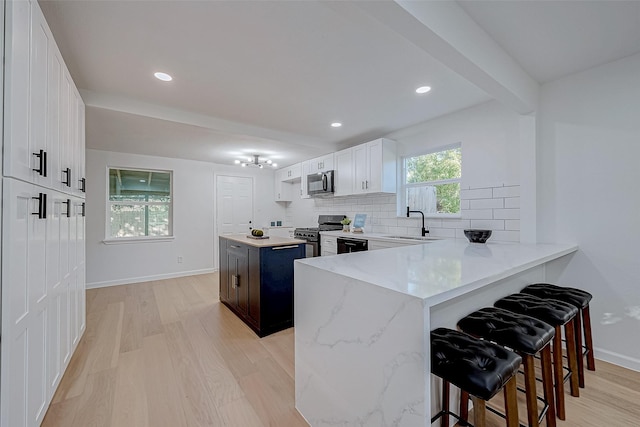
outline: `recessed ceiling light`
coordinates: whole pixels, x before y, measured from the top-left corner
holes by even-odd
[[[158,79],[164,81],[170,81],[174,78],[168,74],[161,72],[157,72],[153,75]]]
[[[331,122],[331,127],[338,128],[342,126],[342,123],[338,122],[333,122],[332,124]]]
[[[146,180],[142,179],[138,180],[142,183],[146,182]]]
[[[270,165],[274,168],[277,168],[278,167],[277,163],[272,163],[272,165]]]
[[[416,93],[421,94],[423,94],[429,92],[431,89],[431,87],[427,86],[421,86],[416,89]]]
[[[233,162],[236,164],[240,164],[240,160],[237,160],[237,159]]]

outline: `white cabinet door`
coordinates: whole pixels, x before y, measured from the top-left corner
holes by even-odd
[[[5,45],[6,49],[5,78],[5,104],[4,175],[47,186],[50,166],[47,147],[48,73],[49,49],[52,42],[52,36],[36,2],[12,1],[7,2],[6,17],[7,24]]]
[[[310,161],[306,161],[301,163],[301,177],[300,194],[301,198],[310,198],[310,197],[308,193],[307,178],[310,173]]]
[[[359,194],[367,192],[365,185],[369,179],[368,155],[367,144],[362,144],[353,148],[353,172],[354,176],[353,191],[354,194]]]
[[[331,236],[321,236],[321,256],[333,255],[337,254],[337,237]]]
[[[301,176],[301,164],[299,163],[294,165],[293,165],[283,169],[282,181],[289,182],[297,181]]]
[[[309,160],[309,174],[313,174],[315,173],[328,171],[334,169],[334,152],[326,155],[316,158]]]
[[[275,201],[282,201],[287,202],[292,201],[293,185],[285,181],[287,172],[284,168],[275,172],[274,176],[275,182]]]
[[[45,261],[47,228],[45,192],[41,188],[13,179],[4,179],[3,186],[4,198],[3,225],[2,292],[3,296],[0,395],[2,410],[1,424],[8,426],[38,426],[46,413],[48,401],[48,392],[46,370],[48,355],[46,326],[48,314],[47,286],[45,277],[46,265]]]
[[[353,170],[353,150],[350,148],[335,153],[335,172],[334,179],[335,191],[334,196],[341,196],[353,194],[354,177]]]
[[[61,296],[60,252],[60,235],[62,215],[67,205],[62,203],[67,200],[61,193],[53,193],[48,199],[49,205],[47,211],[47,235],[46,258],[46,276],[47,290],[49,298],[47,339],[48,345],[47,376],[47,384],[49,396],[53,395],[61,379],[63,370],[60,345],[62,332],[60,323],[62,303]]]

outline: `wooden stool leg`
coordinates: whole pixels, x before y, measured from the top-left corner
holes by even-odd
[[[460,395],[460,420],[459,424],[462,426],[468,426],[468,415],[469,399],[469,395],[467,391],[461,390]]]
[[[574,319],[574,330],[576,341],[576,349],[577,359],[578,375],[580,389],[585,387],[584,376],[584,359],[582,353],[582,328],[581,315],[579,312]]]
[[[571,372],[570,381],[570,385],[571,395],[575,397],[579,397],[579,384],[577,360],[577,354],[575,346],[576,342],[574,331],[574,320],[570,320],[565,326],[565,331],[567,347],[567,355],[569,364],[569,368]]]
[[[550,343],[541,350],[541,364],[543,384],[544,394],[544,398],[548,405],[546,416],[546,427],[556,427],[556,414],[555,407],[553,386],[552,365]]]
[[[539,427],[538,416],[535,369],[534,362],[534,357],[530,355],[522,354],[525,380],[525,386],[527,409],[527,414],[529,425],[529,427]]]
[[[591,323],[589,306],[587,305],[582,311],[583,322],[584,326],[585,344],[588,350],[587,357],[587,369],[591,371],[595,371],[595,361],[593,348],[591,327]]]
[[[479,398],[472,396],[471,398],[473,403],[474,421],[474,427],[486,427],[486,402]]]
[[[562,420],[566,420],[564,397],[564,389],[562,347],[561,328],[558,326],[555,327],[555,335],[553,341],[553,365],[555,377],[555,386],[556,406],[558,418]]]
[[[443,415],[441,419],[441,427],[449,427],[449,413],[450,409],[449,405],[450,393],[449,394],[450,389],[450,385],[448,381],[443,380],[442,391],[442,410],[444,411]]]
[[[505,385],[503,390],[504,396],[506,417],[507,423],[507,427],[519,427],[518,406],[517,399],[517,395],[516,376],[514,375]]]

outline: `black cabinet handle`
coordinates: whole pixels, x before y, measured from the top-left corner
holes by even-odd
[[[71,217],[71,201],[70,199],[66,199],[68,200],[62,202],[62,203],[67,205],[66,217]]]
[[[38,153],[31,153],[35,156],[38,157],[39,161],[39,166],[37,169],[33,169],[33,171],[37,172],[41,176],[47,177],[47,154],[45,150],[40,149]]]
[[[79,189],[84,193],[86,192],[86,178],[79,179],[80,187]]]
[[[65,180],[61,181],[68,187],[71,187],[71,169],[69,168],[65,168],[67,169],[62,170],[62,173],[66,175]]]
[[[46,219],[46,213],[47,195],[44,193],[39,193],[39,197],[32,197],[32,199],[37,200],[38,200],[38,210],[37,212],[33,212],[32,215],[38,215],[39,220],[40,219]]]
[[[85,207],[86,209],[86,205],[84,201],[82,204],[82,209],[81,213],[82,217],[85,217],[86,216]]]

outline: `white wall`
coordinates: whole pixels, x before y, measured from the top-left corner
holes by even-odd
[[[586,289],[594,295],[591,308],[596,356],[640,371],[640,270],[638,245],[640,234],[640,121],[640,55],[636,55],[552,82],[542,87],[538,131],[538,233],[540,241],[576,242],[581,248],[557,279],[560,283]]]
[[[241,169],[237,167],[203,162],[91,150],[87,150],[87,235],[86,246],[88,287],[120,284],[213,271],[218,264],[214,235],[215,223],[214,212],[215,190],[214,177],[215,173],[242,176],[254,176],[254,222],[261,225],[272,218],[284,217],[284,208],[273,201],[274,180],[272,171],[259,169]],[[173,170],[173,240],[168,242],[145,242],[104,245],[106,215],[107,167],[120,167]],[[178,256],[183,257],[183,263],[177,263]]]
[[[464,238],[462,231],[466,227],[494,229],[494,240],[518,241],[520,226],[519,215],[520,151],[520,116],[496,102],[489,102],[417,125],[386,136],[398,142],[398,157],[423,153],[429,150],[461,142],[463,157],[462,195],[462,219],[428,220],[430,234],[434,236]],[[421,220],[397,217],[396,196],[377,195],[373,196],[351,196],[328,199],[296,199],[287,206],[287,220],[297,226],[315,226],[319,214],[345,214],[351,217],[356,213],[368,213],[368,226],[370,231],[420,235]]]

